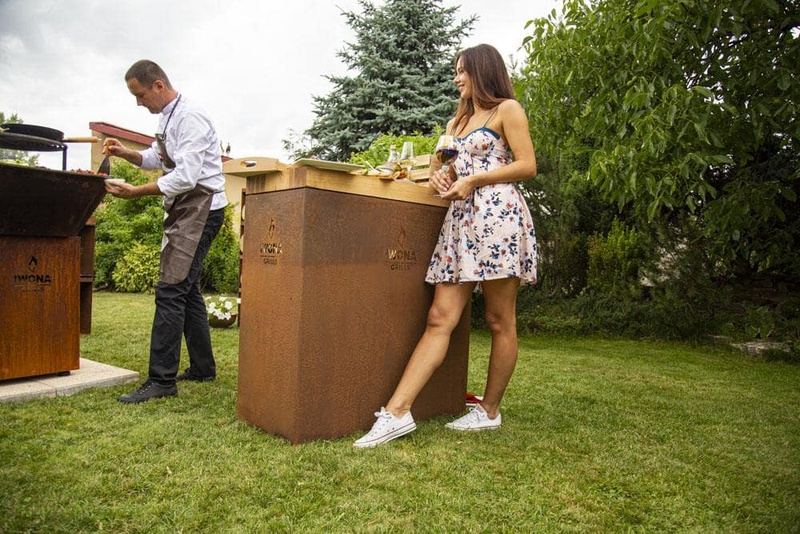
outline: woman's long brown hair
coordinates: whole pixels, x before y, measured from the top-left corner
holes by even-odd
[[[472,96],[468,98],[460,98],[453,124],[453,133],[459,132],[465,127],[475,112],[473,100],[483,109],[492,109],[506,99],[515,99],[512,84],[504,62],[500,54],[493,46],[486,44],[482,44],[469,48],[467,48],[457,53],[455,60],[456,69],[459,59],[461,59],[463,68],[469,76],[472,83]]]

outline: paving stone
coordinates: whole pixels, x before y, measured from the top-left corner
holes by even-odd
[[[732,346],[750,355],[754,355],[756,356],[768,350],[774,350],[788,352],[792,349],[788,343],[776,342],[765,342],[760,342],[733,343]]]
[[[24,401],[38,398],[53,397],[57,396],[56,389],[40,381],[28,379],[16,379],[0,383],[0,402]]]
[[[66,396],[91,388],[108,387],[138,381],[140,373],[81,358],[80,363],[80,368],[64,376],[53,375],[36,377],[0,382],[0,402],[15,402],[47,397]]]

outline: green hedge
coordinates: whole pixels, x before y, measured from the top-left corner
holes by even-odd
[[[116,290],[124,292],[141,292],[152,293],[159,279],[159,264],[160,248],[142,243],[134,243],[116,264],[112,277]]]
[[[163,218],[162,197],[150,196],[129,200],[115,198],[109,195],[96,213],[95,278],[96,287],[128,292],[151,292],[158,280],[159,254],[163,230]],[[228,205],[225,212],[225,221],[205,260],[201,284],[204,291],[223,293],[234,293],[238,291],[239,266],[239,252],[237,239],[232,226],[233,205]],[[151,178],[141,170],[126,162],[118,160],[113,163],[112,174],[136,185],[147,183]]]

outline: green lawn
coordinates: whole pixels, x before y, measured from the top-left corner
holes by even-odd
[[[237,329],[212,332],[217,349],[219,378],[215,383],[181,385],[180,397],[128,407],[115,400],[132,386],[94,390],[67,397],[0,406],[0,532],[110,531],[117,532],[417,530],[432,531],[649,531],[796,532],[800,529],[800,366],[759,361],[724,349],[669,343],[588,338],[522,337],[520,361],[503,406],[504,427],[498,432],[465,435],[443,429],[444,418],[422,422],[415,433],[376,450],[353,450],[351,438],[293,446],[235,419]],[[144,372],[153,306],[151,296],[95,293],[93,334],[82,339],[82,356]],[[489,343],[488,334],[476,331],[471,342],[470,390],[481,391]]]

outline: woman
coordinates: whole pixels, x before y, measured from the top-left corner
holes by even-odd
[[[474,289],[479,283],[484,294],[487,321],[492,337],[489,370],[483,399],[472,411],[445,426],[455,430],[474,431],[500,428],[501,422],[499,406],[517,360],[516,297],[520,283],[536,283],[537,250],[531,213],[515,183],[536,175],[536,161],[525,112],[515,99],[510,79],[501,56],[494,47],[484,44],[461,51],[457,56],[454,82],[461,95],[455,117],[447,124],[447,134],[456,136],[458,155],[447,173],[437,168],[429,183],[442,197],[451,201],[427,273],[426,282],[436,284],[434,299],[428,314],[426,329],[415,349],[396,389],[386,406],[376,413],[377,419],[370,432],[353,443],[357,447],[374,447],[413,431],[416,427],[410,411],[415,399],[446,355],[450,338]]]

